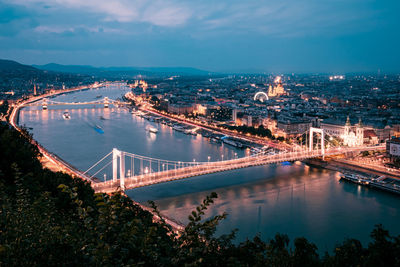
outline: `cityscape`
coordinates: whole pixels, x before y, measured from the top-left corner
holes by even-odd
[[[0,265],[28,265],[263,266],[400,266],[399,246],[400,192],[400,77],[398,45],[400,38],[391,34],[398,26],[395,0],[374,5],[351,0],[349,6],[330,0],[324,5],[305,0],[302,4],[289,0],[283,4],[275,2],[221,3],[217,6],[187,2],[137,3],[119,0],[94,4],[77,1],[30,1],[13,3],[0,0],[0,14],[4,14],[0,29],[3,50],[0,54],[0,187],[2,196],[0,250]],[[387,44],[364,43],[365,38],[379,38]],[[25,30],[17,29],[19,23],[30,23]],[[328,23],[323,14],[332,16]],[[279,27],[279,32],[268,27]]]

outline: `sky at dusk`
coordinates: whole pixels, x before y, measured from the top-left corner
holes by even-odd
[[[0,0],[0,58],[14,60],[27,64],[42,64],[51,63],[108,66],[174,67],[179,66],[199,68],[212,71],[314,72],[340,72],[367,71],[400,72],[400,0],[251,0],[245,1],[227,0],[213,1],[163,0]]]

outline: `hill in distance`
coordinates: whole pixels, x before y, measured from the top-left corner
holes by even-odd
[[[40,71],[40,70],[28,65],[24,65],[19,63],[15,61],[10,60],[0,59],[0,71]]]
[[[50,71],[92,75],[99,76],[123,76],[146,75],[150,76],[157,75],[177,75],[200,76],[207,76],[213,73],[195,68],[185,67],[95,67],[87,65],[64,65],[53,63],[44,65],[34,65],[32,66],[38,69]]]

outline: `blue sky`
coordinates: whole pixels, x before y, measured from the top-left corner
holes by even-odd
[[[217,71],[259,70],[269,72],[334,72],[369,71],[400,72],[400,0],[264,0],[230,1],[145,0],[0,0],[0,58],[12,59],[27,64],[44,64],[52,62],[63,64],[81,64],[99,66],[185,66]]]

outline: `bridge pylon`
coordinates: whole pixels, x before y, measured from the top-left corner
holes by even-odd
[[[118,165],[119,167],[119,174],[120,186],[121,190],[125,191],[125,152],[121,151],[116,148],[113,148],[112,153],[112,162],[113,176],[113,180],[114,182],[118,180]]]
[[[106,97],[104,99],[104,108],[108,108],[109,106],[109,99],[110,98]]]
[[[322,128],[318,128],[310,127],[309,142],[309,151],[312,151],[314,146],[313,137],[314,137],[314,133],[320,133],[321,135],[321,152],[323,156],[325,153],[325,134],[323,129]]]

